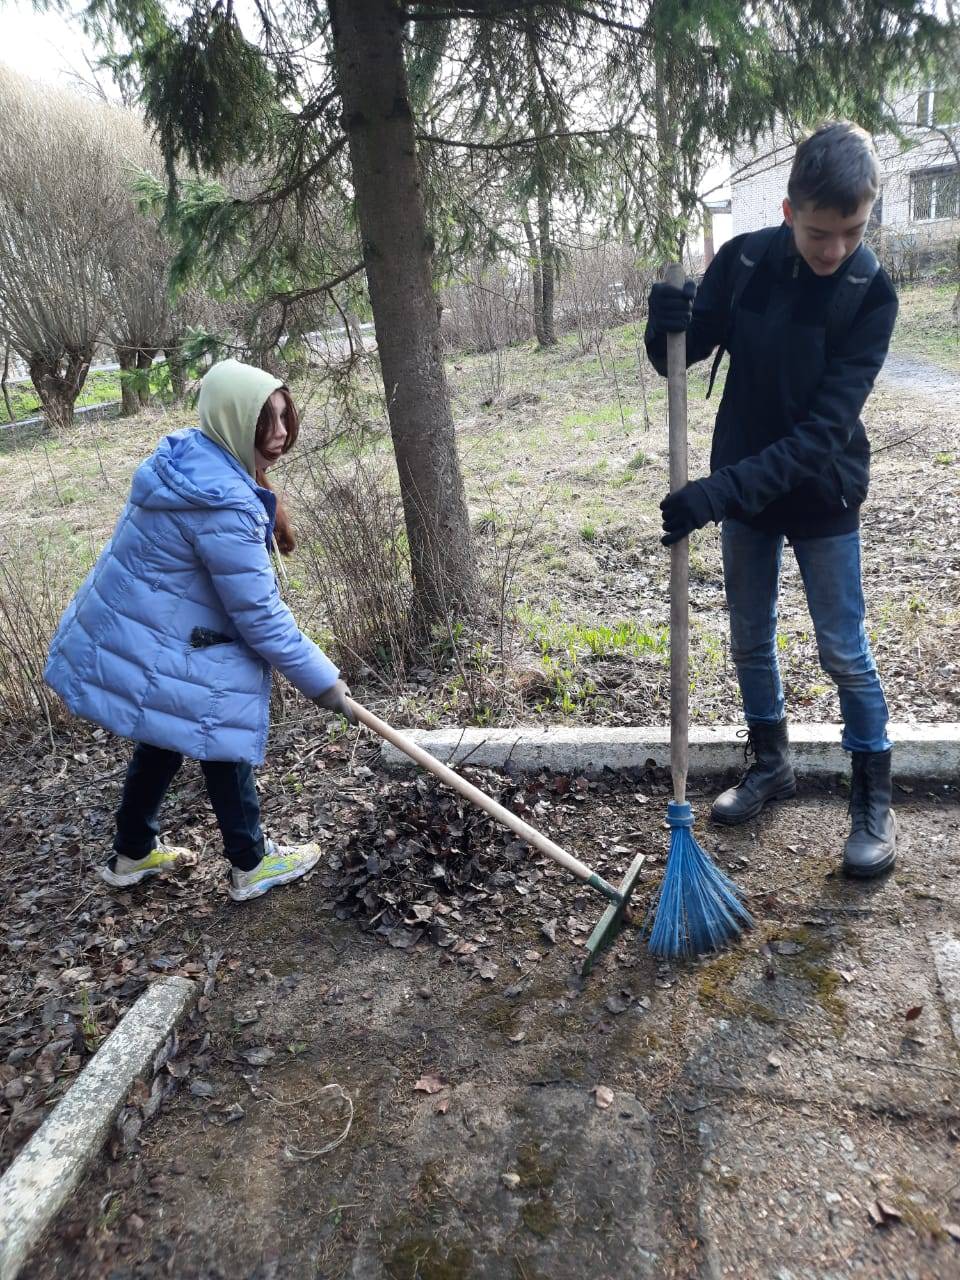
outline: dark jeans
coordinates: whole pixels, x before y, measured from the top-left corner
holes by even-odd
[[[158,815],[164,797],[183,760],[183,755],[141,743],[136,747],[128,769],[120,805],[116,817],[115,853],[133,859],[145,857],[153,848],[159,832]],[[233,866],[243,871],[252,870],[264,855],[264,839],[260,824],[260,810],[251,766],[246,762],[201,762],[208,794],[223,837],[224,853]]]

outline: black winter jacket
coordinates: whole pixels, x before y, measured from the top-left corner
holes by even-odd
[[[736,269],[745,235],[725,242],[710,265],[697,292],[687,342],[687,365],[705,359],[722,341],[730,353],[728,373],[714,428],[710,477],[701,481],[718,521],[727,515],[762,530],[795,538],[838,535],[859,527],[859,508],[868,490],[870,447],[859,414],[885,358],[898,310],[897,298],[887,274],[880,268],[870,285],[850,329],[831,352],[826,350],[826,318],[829,301],[851,259],[829,277],[817,277],[795,251],[791,230],[784,223],[743,290],[730,327],[730,305]],[[666,375],[666,336],[648,327],[645,340],[649,357],[660,374]]]

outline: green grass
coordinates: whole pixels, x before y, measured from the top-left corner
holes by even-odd
[[[549,614],[523,609],[520,614],[527,638],[543,655],[561,653],[574,662],[583,656],[602,657],[618,655],[663,657],[668,653],[669,643],[667,627],[648,628],[635,620],[619,620],[611,622],[592,620],[569,622],[560,617],[559,607],[555,603]]]
[[[584,429],[592,427],[619,424],[621,420],[621,408],[617,400],[600,405],[593,409],[573,412],[565,416],[562,423],[563,429],[569,431],[579,428]],[[623,403],[623,415],[626,420],[634,410],[633,406]]]
[[[900,308],[891,346],[891,352],[905,357],[926,360],[960,374],[960,333],[950,309],[957,294],[957,284],[950,283],[938,285],[927,284],[903,287],[900,291]]]

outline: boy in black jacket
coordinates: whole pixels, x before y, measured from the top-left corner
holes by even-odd
[[[859,415],[886,354],[899,305],[890,281],[862,240],[879,185],[878,163],[869,134],[842,121],[823,126],[799,146],[792,166],[782,225],[724,243],[697,290],[691,280],[680,290],[660,283],[651,290],[645,346],[656,369],[666,374],[666,333],[687,331],[687,365],[725,348],[731,358],[714,430],[710,476],[694,481],[662,500],[664,544],[670,545],[712,521],[722,522],[723,562],[734,658],[755,760],[739,783],[716,799],[711,812],[715,821],[734,825],[756,816],[767,801],[795,794],[776,644],[778,581],[784,540],[792,545],[802,577],[823,667],[838,686],[844,726],[842,744],[852,755],[851,828],[842,863],[847,874],[867,878],[889,871],[895,861],[896,825],[891,806],[891,744],[886,735],[888,711],[865,630],[860,558],[859,510],[868,490],[870,447]]]

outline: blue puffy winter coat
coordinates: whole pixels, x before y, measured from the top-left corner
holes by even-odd
[[[168,436],[134,474],[129,500],[106,547],[65,613],[52,642],[44,677],[74,713],[132,740],[175,751],[199,760],[263,762],[268,729],[271,669],[276,668],[310,698],[333,685],[338,669],[300,629],[279,595],[268,552],[276,509],[276,496],[256,483],[225,450],[191,427]],[[198,648],[190,644],[191,633],[198,627],[229,637],[229,642]]]

